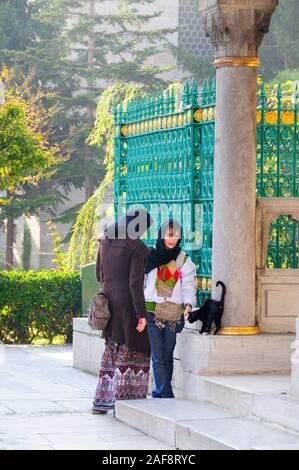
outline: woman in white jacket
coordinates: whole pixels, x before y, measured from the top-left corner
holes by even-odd
[[[176,220],[170,219],[161,224],[155,249],[153,247],[147,257],[145,268],[145,296],[147,311],[147,327],[151,348],[151,355],[155,384],[155,388],[152,392],[152,398],[173,398],[174,396],[171,385],[173,370],[173,353],[176,343],[176,335],[184,328],[184,319],[196,304],[196,268],[190,257],[180,248],[181,238],[181,226]]]

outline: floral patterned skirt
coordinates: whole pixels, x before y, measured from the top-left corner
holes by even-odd
[[[106,411],[114,409],[115,401],[118,400],[143,399],[147,397],[148,388],[150,363],[150,357],[142,353],[130,350],[127,346],[116,344],[112,339],[107,339],[105,349],[102,358],[99,374],[99,381],[95,392],[93,404],[93,410],[99,410]]]

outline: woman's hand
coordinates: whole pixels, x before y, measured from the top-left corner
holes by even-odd
[[[139,318],[138,324],[136,328],[136,330],[139,332],[137,333],[142,333],[144,330],[146,326],[147,322],[146,318]]]
[[[191,305],[187,305],[185,308],[184,313],[184,317],[186,321],[187,321],[189,317],[189,313],[193,310],[192,309]]]

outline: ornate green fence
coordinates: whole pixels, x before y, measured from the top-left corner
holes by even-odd
[[[116,215],[121,202],[125,201],[126,207],[133,207],[141,204],[149,210],[155,221],[147,236],[147,244],[154,244],[158,227],[165,217],[170,214],[182,223],[185,230],[183,234],[183,246],[192,256],[197,268],[199,297],[203,298],[211,293],[212,214],[213,194],[214,117],[215,101],[215,79],[206,81],[199,97],[197,84],[185,84],[180,98],[168,90],[156,96],[130,102],[125,112],[120,104],[114,113],[115,125],[115,178],[114,195]],[[198,239],[194,241],[194,231]],[[198,230],[199,224],[202,229]]]
[[[116,216],[122,203],[126,207],[143,206],[150,210],[155,222],[147,235],[146,243],[154,245],[157,227],[169,213],[183,223],[183,227],[189,229],[183,235],[183,246],[191,255],[197,267],[198,296],[199,303],[211,293],[212,222],[213,214],[213,175],[215,112],[215,79],[205,81],[199,94],[196,83],[184,84],[181,98],[176,96],[175,92],[167,90],[161,94],[131,101],[125,111],[120,104],[114,111],[115,135],[114,199]],[[257,113],[257,197],[298,197],[299,189],[298,129],[297,94],[292,95],[293,100],[283,100],[280,86],[275,95],[267,94],[263,83],[259,92],[259,102]],[[275,246],[269,259],[268,267],[298,267],[297,225],[284,217],[284,226],[288,228],[288,236],[282,236],[281,220],[272,225],[271,241],[275,235]],[[197,238],[192,237],[194,230]],[[286,255],[281,257],[282,250]]]

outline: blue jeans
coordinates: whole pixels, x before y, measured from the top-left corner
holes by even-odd
[[[165,322],[166,327],[161,329],[155,325],[154,315],[150,313],[147,313],[147,328],[151,349],[151,357],[155,384],[155,388],[152,392],[152,398],[175,398],[172,390],[171,383],[173,372],[173,354],[176,343],[176,336],[178,332],[182,330],[182,327],[177,327],[175,331],[172,331],[169,327],[167,322]]]

